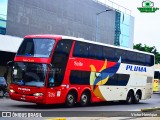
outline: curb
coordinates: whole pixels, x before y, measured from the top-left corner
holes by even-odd
[[[149,112],[153,111],[160,110],[160,107],[157,107],[153,108],[149,108],[141,109],[141,112]]]

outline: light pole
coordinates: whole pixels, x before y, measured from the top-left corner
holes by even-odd
[[[97,41],[98,35],[98,16],[102,13],[109,11],[112,11],[112,9],[108,9],[103,11],[102,11],[98,13],[96,13],[96,36],[95,41]]]

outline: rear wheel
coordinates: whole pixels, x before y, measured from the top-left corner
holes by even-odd
[[[83,92],[81,96],[80,103],[81,106],[87,106],[90,102],[90,94],[87,92]]]
[[[76,101],[76,94],[73,92],[69,92],[66,98],[66,99],[65,103],[66,107],[73,107],[75,105]]]
[[[140,99],[140,94],[141,93],[137,92],[134,97],[134,101],[132,101],[136,104],[138,104]]]
[[[132,104],[133,102],[134,96],[132,92],[130,91],[127,96],[126,101],[127,104]]]

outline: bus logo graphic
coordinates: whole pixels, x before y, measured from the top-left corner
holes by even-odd
[[[98,86],[103,85],[108,82],[109,78],[115,75],[119,69],[121,62],[121,56],[117,63],[113,66],[109,68],[107,68],[107,60],[105,60],[104,64],[101,69],[97,72],[97,70],[95,66],[94,65],[90,65],[91,71],[90,78],[90,82],[91,88],[94,94],[103,100],[105,100],[105,99],[101,93]],[[112,69],[112,73],[110,72]]]
[[[12,117],[11,114],[11,112],[2,112],[2,117]]]
[[[146,0],[142,2],[142,7],[138,7],[137,9],[142,13],[156,13],[154,12],[160,9],[158,7],[154,7],[154,2],[153,2],[149,0]]]
[[[83,65],[84,64],[80,61],[74,61],[74,66],[77,66],[82,67]]]
[[[143,72],[147,72],[146,67],[142,67],[138,66],[127,65],[126,68],[126,70],[133,71]]]

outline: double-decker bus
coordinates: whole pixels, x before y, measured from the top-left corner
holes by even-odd
[[[154,74],[154,55],[149,53],[142,52],[130,49],[117,47],[110,45],[86,40],[79,38],[65,36],[55,35],[27,35],[24,39],[15,57],[14,62],[12,73],[12,78],[10,86],[10,98],[14,100],[21,101],[30,102],[38,104],[58,104],[65,103],[65,106],[72,107],[78,102],[81,106],[85,106],[92,102],[111,101],[125,101],[129,104],[134,103],[139,103],[139,100],[143,99],[147,99],[151,98],[152,93],[152,89]]]
[[[153,92],[160,92],[160,84],[159,86],[160,80],[160,70],[158,69],[157,68],[154,72],[154,77],[153,88]]]

